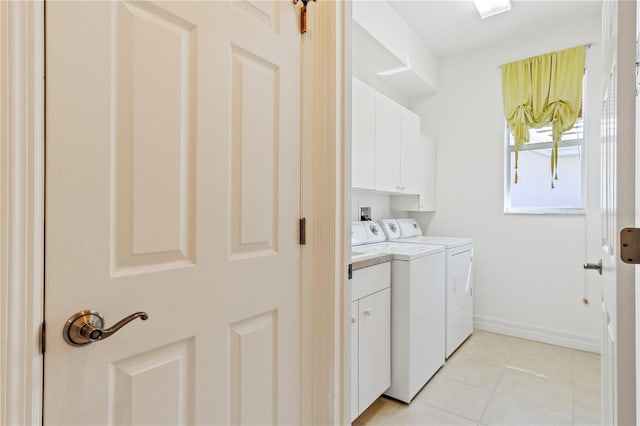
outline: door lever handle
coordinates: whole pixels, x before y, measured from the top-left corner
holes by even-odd
[[[70,317],[66,323],[63,332],[63,336],[66,342],[73,346],[84,346],[109,337],[130,322],[138,318],[142,320],[148,320],[148,315],[144,312],[137,312],[126,317],[119,321],[110,328],[104,329],[104,319],[101,313],[91,310],[84,310],[78,312]]]
[[[588,269],[597,270],[601,276],[602,274],[602,260],[600,259],[598,263],[585,263],[583,266],[584,269]]]

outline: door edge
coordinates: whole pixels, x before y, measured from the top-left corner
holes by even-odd
[[[0,83],[3,95],[0,99],[0,171],[0,311],[0,424],[42,425],[43,367],[44,358],[40,350],[39,337],[44,311],[44,110],[45,104],[44,81],[44,0],[28,2],[1,2],[0,7]]]

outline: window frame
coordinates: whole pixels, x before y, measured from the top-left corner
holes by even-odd
[[[580,203],[581,207],[577,208],[533,207],[511,207],[511,188],[513,184],[511,177],[511,170],[513,166],[511,160],[512,154],[515,150],[515,146],[510,144],[510,131],[505,121],[505,132],[504,141],[505,145],[504,194],[504,214],[530,214],[553,215],[585,215],[587,202],[586,197],[587,193],[586,188],[586,171],[587,165],[586,156],[587,152],[586,147],[587,133],[586,118],[586,114],[583,114],[583,138],[564,140],[560,142],[560,147],[564,147],[577,146],[581,148],[581,166],[580,164],[581,174]],[[532,151],[553,148],[553,142],[535,142],[524,144],[519,148],[518,152]]]

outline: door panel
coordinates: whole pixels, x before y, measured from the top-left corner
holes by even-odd
[[[619,233],[623,228],[633,226],[635,218],[635,113],[635,23],[636,9],[635,2],[614,1],[603,3],[603,73],[601,143],[601,199],[602,221],[601,225],[602,285],[603,328],[602,339],[602,424],[634,424],[636,419],[635,372],[635,314],[634,310],[635,292],[635,267],[622,262],[619,253]]]
[[[111,167],[111,204],[115,213],[112,217],[112,233],[115,239],[112,256],[114,273],[127,273],[192,265],[194,260],[195,202],[194,186],[195,156],[195,93],[197,89],[195,62],[195,25],[154,5],[141,3],[115,3],[112,8],[114,28],[110,35],[112,63],[111,87],[109,91],[111,115],[114,119],[110,131],[113,136],[113,149]]]
[[[135,355],[129,358],[112,363],[109,380],[112,384],[109,397],[112,402],[109,414],[110,424],[122,425],[157,424],[155,425],[188,424],[193,423],[193,391],[194,387],[193,354],[193,337],[182,341]],[[153,411],[147,408],[154,407]]]
[[[400,146],[401,124],[401,109],[398,104],[383,95],[376,93],[375,96],[375,189],[382,191],[397,192],[401,191],[400,182]]]
[[[375,91],[370,87],[356,78],[352,78],[352,159],[352,187],[364,189],[375,189],[376,158],[376,126]]]
[[[391,385],[390,369],[387,367],[391,364],[390,330],[391,326],[390,299],[390,289],[387,288],[358,300],[358,408],[361,413]]]
[[[300,422],[300,274],[297,235],[300,189],[299,144],[299,105],[300,40],[296,8],[289,2],[47,2],[47,133],[46,320],[49,327],[45,364],[45,424],[296,424]],[[147,311],[149,320],[132,322],[113,336],[84,347],[72,347],[62,340],[62,329],[68,317],[84,308],[103,312],[107,327],[134,311]]]

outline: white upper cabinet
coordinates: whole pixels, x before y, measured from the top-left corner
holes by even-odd
[[[412,195],[392,195],[390,201],[390,206],[391,210],[400,211],[414,211],[431,212],[435,211],[436,203],[436,168],[437,146],[435,141],[431,138],[420,135],[418,139],[418,146],[414,149],[415,157],[409,161],[415,161],[415,165],[409,168],[414,168],[415,177],[419,182],[417,191],[410,194]]]
[[[375,189],[375,90],[354,77],[352,84],[352,187],[362,189]]]
[[[420,134],[420,117],[416,114],[397,103],[376,92],[375,137],[375,190],[397,193],[419,194],[424,186],[426,177],[424,170],[425,147]]]
[[[402,108],[399,104],[376,92],[375,102],[375,189],[380,191],[393,192],[402,192],[400,172],[400,155],[401,120]],[[358,161],[355,157],[353,161]]]
[[[393,210],[406,211],[435,211],[436,159],[435,141],[420,134],[420,117],[403,106],[383,95],[358,79],[353,78],[352,95],[352,188],[374,190],[394,194],[408,194],[400,196],[392,195],[391,206]]]
[[[403,193],[418,194],[424,185],[424,182],[426,178],[424,165],[425,151],[425,145],[421,139],[420,130],[420,119],[418,115],[409,110],[402,108],[401,123],[401,142],[400,147],[401,151],[400,170],[400,185]]]
[[[436,210],[436,199],[437,163],[437,145],[435,140],[429,137],[421,136],[424,142],[425,152],[425,161],[424,166],[425,174],[424,185],[421,191],[419,192],[420,196],[418,211],[428,211],[432,212]]]

